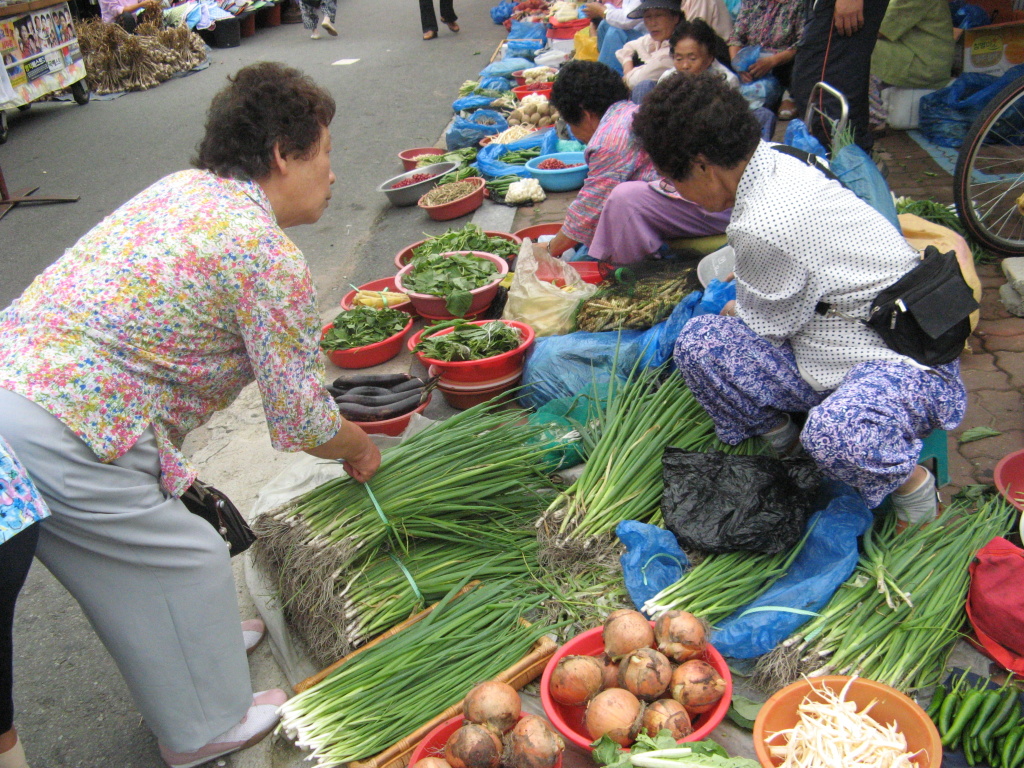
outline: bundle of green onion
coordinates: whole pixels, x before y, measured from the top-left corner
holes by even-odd
[[[537,605],[543,596],[529,596],[512,581],[483,585],[452,601],[453,592],[427,617],[351,658],[322,681],[288,701],[282,708],[282,727],[323,766],[333,766],[369,758],[413,732],[446,708],[460,701],[476,683],[493,678],[522,658],[550,627],[538,624],[530,626],[521,621],[524,612]]]
[[[687,611],[715,625],[762,595],[788,571],[807,539],[807,533],[792,550],[771,555],[748,552],[734,552],[709,555],[685,573],[682,578],[664,589],[645,603],[643,611],[651,617],[673,609]]]
[[[287,620],[317,660],[329,663],[351,651],[349,628],[360,641],[367,638],[370,625],[376,628],[398,614],[385,612],[388,617],[353,614],[351,598],[344,590],[371,565],[390,559],[404,579],[405,558],[417,559],[417,539],[442,540],[463,548],[490,538],[497,529],[511,530],[524,525],[524,517],[536,519],[555,491],[538,467],[545,446],[528,442],[543,431],[543,425],[532,426],[524,422],[525,413],[485,403],[430,427],[385,451],[380,469],[369,485],[380,508],[379,512],[365,487],[345,475],[323,484],[282,509],[256,518],[253,527],[261,537],[254,548],[255,563],[273,579]],[[407,577],[405,605],[413,612],[425,603]],[[362,605],[385,603],[392,579],[371,597],[362,596]],[[449,585],[462,577],[472,565],[460,562],[446,575]],[[482,547],[474,564],[482,568],[492,554]]]
[[[579,479],[556,499],[547,510],[545,525],[558,528],[553,544],[558,547],[610,534],[620,521],[630,519],[662,525],[660,505],[663,490],[661,457],[666,446],[673,446],[686,450],[718,450],[733,454],[749,453],[759,448],[759,441],[746,441],[738,446],[726,446],[716,438],[711,420],[677,373],[658,369],[637,369],[625,384],[611,381],[607,394],[599,403],[601,432],[597,435],[582,430],[588,458],[586,467]]]
[[[816,617],[759,662],[756,679],[762,687],[773,690],[796,679],[799,675],[818,676],[826,674],[859,675],[907,692],[937,683],[953,645],[960,637],[965,617],[964,605],[969,584],[968,567],[976,552],[995,536],[1006,534],[1016,517],[1016,511],[1000,496],[991,496],[978,509],[972,499],[957,497],[934,521],[899,532],[894,514],[879,515],[874,528],[864,535],[862,556],[854,572]]]

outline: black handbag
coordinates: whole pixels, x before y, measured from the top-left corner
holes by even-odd
[[[209,522],[224,540],[232,557],[242,553],[256,541],[257,537],[234,504],[219,490],[197,479],[187,491],[181,496],[181,500],[191,512]]]
[[[893,284],[879,293],[872,303],[868,318],[862,322],[877,332],[889,348],[922,364],[931,367],[951,362],[960,355],[971,332],[970,316],[979,306],[961,271],[955,252],[940,253],[934,246],[928,246],[920,263]],[[820,303],[815,310],[820,314],[829,314],[831,305]]]

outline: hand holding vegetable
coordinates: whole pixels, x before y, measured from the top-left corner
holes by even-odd
[[[343,461],[343,470],[351,477],[359,482],[367,482],[378,470],[381,460],[381,455],[379,450],[366,433],[347,420],[343,420],[342,425],[338,432],[327,442],[313,448],[305,449],[305,452],[318,458]]]

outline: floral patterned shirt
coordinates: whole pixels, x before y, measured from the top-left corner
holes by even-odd
[[[796,47],[802,31],[806,7],[803,0],[743,0],[735,20],[732,35],[727,38],[728,45],[733,46],[761,45],[765,53],[776,53]]]
[[[277,450],[300,450],[321,445],[337,433],[342,420],[324,387],[324,367],[317,350],[320,328],[312,279],[303,255],[278,226],[266,195],[256,183],[221,178],[204,171],[175,172],[147,188],[97,225],[34,281],[12,305],[0,313],[0,386],[30,399],[64,422],[106,463],[124,455],[147,428],[153,427],[160,451],[163,489],[180,497],[197,474],[179,450],[185,436],[235,399],[242,388],[255,379],[260,389],[272,443]]]
[[[49,511],[39,493],[11,448],[0,436],[0,543],[4,542],[32,523],[49,516]]]

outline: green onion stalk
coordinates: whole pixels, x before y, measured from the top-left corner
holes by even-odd
[[[953,645],[962,636],[969,579],[968,567],[976,552],[994,537],[1007,533],[1017,515],[1013,507],[1000,496],[991,496],[978,507],[967,497],[955,498],[935,520],[899,531],[894,514],[881,514],[863,540],[863,552],[855,570],[816,617],[759,662],[754,681],[771,690],[804,675],[812,677],[828,674],[861,675],[908,693],[937,683]]]
[[[543,595],[529,595],[510,581],[483,585],[454,600],[454,589],[432,613],[409,627],[358,654],[332,672],[324,680],[288,701],[281,709],[283,729],[322,766],[333,766],[370,758],[405,737],[450,706],[460,702],[475,684],[493,678],[522,658],[550,627],[542,624],[528,625],[520,620],[525,612],[538,605]]]
[[[660,505],[663,489],[661,460],[665,447],[672,446],[685,450],[717,450],[734,454],[746,454],[758,448],[758,441],[746,441],[738,446],[727,446],[716,438],[712,421],[677,373],[658,369],[636,369],[624,384],[613,379],[599,407],[600,432],[599,436],[583,433],[588,462],[581,476],[551,503],[542,522],[548,531],[555,530],[554,547],[563,547],[582,542],[607,539],[619,522],[628,519],[663,525]]]
[[[678,581],[668,586],[645,603],[643,610],[648,615],[654,617],[668,610],[684,610],[704,619],[714,626],[758,598],[786,574],[806,542],[810,526],[804,536],[791,550],[770,555],[750,552],[734,552],[708,555],[698,564],[689,569]]]
[[[384,452],[381,468],[369,484],[382,510],[378,513],[365,487],[344,475],[323,484],[279,510],[259,516],[252,526],[261,537],[254,547],[254,562],[273,582],[285,616],[314,659],[328,664],[354,649],[347,637],[362,639],[399,614],[399,605],[410,615],[430,601],[425,594],[421,598],[397,565],[410,559],[417,568],[425,567],[415,553],[419,540],[445,541],[465,552],[473,542],[494,541],[497,532],[524,525],[524,518],[536,520],[555,492],[547,477],[538,469],[545,447],[527,442],[544,431],[542,427],[519,423],[526,413],[484,403],[426,429]],[[393,564],[392,580],[405,579],[407,594],[390,610],[380,616],[353,614],[349,588],[370,565],[384,560]],[[471,569],[498,570],[496,563],[485,567],[495,548],[480,547],[475,562],[454,563],[446,574],[433,573],[438,585],[454,583]],[[376,597],[361,596],[366,605],[385,603],[384,585]]]

